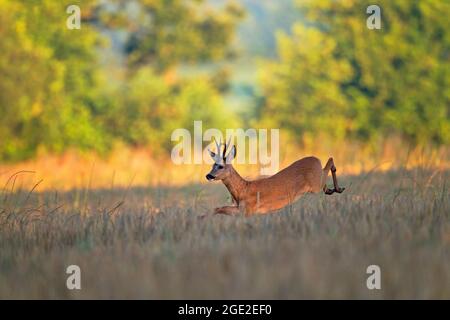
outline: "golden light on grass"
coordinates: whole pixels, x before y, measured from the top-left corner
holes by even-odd
[[[56,190],[65,191],[73,189],[87,189],[142,186],[180,186],[195,183],[207,183],[204,176],[210,169],[209,165],[174,165],[168,156],[157,159],[153,158],[148,149],[121,148],[114,150],[110,156],[103,158],[91,153],[68,152],[61,156],[41,156],[36,159],[11,165],[0,164],[0,181],[5,181],[11,175],[22,170],[32,171],[34,173],[25,173],[19,176],[17,187],[30,188],[38,181],[43,180],[39,187],[39,191],[50,190]],[[293,147],[280,149],[280,170],[296,160],[309,155],[314,155],[321,159],[324,165],[329,156],[334,156],[340,175],[358,174],[371,171],[386,171],[391,169],[402,168],[411,169],[419,167],[434,170],[445,170],[450,168],[450,147],[442,147],[438,149],[417,148],[409,150],[399,141],[393,140],[386,144],[376,157],[369,151],[356,144],[326,145],[315,143],[303,149]],[[258,165],[234,165],[243,176],[251,179],[259,176],[260,169]]]
[[[450,262],[450,200],[448,187],[449,171],[434,172],[423,168],[404,169],[343,176],[340,182],[348,189],[338,196],[306,195],[293,205],[273,214],[248,218],[241,217],[213,216],[199,221],[198,216],[209,212],[219,203],[223,203],[229,195],[219,184],[178,187],[112,188],[108,189],[36,192],[10,192],[3,190],[0,197],[0,298],[79,299],[132,299],[315,299],[320,298],[343,299],[405,299],[450,298]],[[366,267],[375,263],[381,267],[382,290],[368,290],[366,286]],[[74,264],[81,268],[81,290],[70,291],[66,287],[66,267]]]

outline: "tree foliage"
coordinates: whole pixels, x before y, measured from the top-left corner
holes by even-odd
[[[156,70],[165,70],[182,62],[203,62],[225,58],[233,54],[229,44],[233,36],[236,23],[243,15],[243,10],[233,2],[228,3],[223,10],[214,10],[207,6],[201,6],[206,1],[200,0],[167,0],[163,1],[146,0],[138,2],[139,14],[131,15],[133,19],[128,23],[129,35],[126,45],[126,52],[129,58],[129,63],[133,66],[146,65],[151,64]]]
[[[41,152],[62,152],[69,148],[107,152],[117,141],[136,146],[149,146],[156,156],[171,147],[170,134],[175,128],[191,128],[194,120],[203,120],[205,127],[238,127],[241,123],[239,118],[228,110],[223,98],[228,88],[229,69],[223,68],[214,74],[194,73],[187,76],[177,71],[195,64],[221,66],[236,54],[233,45],[236,28],[245,15],[240,6],[229,1],[185,0],[78,0],[70,3],[80,6],[82,14],[82,30],[70,30],[66,27],[67,3],[51,0],[0,0],[0,161],[14,161],[29,158]],[[414,144],[450,144],[450,23],[447,17],[450,10],[448,1],[418,0],[380,1],[382,30],[371,30],[366,27],[366,7],[372,3],[361,0],[304,0],[297,3],[300,12],[288,16],[302,17],[292,27],[290,33],[279,32],[277,38],[277,58],[262,64],[261,89],[256,116],[260,126],[281,128],[297,141],[314,139],[318,134],[344,141],[351,139],[375,143],[391,135],[400,135]],[[120,76],[111,78],[111,67],[104,55],[108,40],[120,57]],[[275,5],[280,10],[290,5]]]
[[[203,1],[166,0],[162,1],[106,1],[87,0],[70,2],[80,6],[83,20],[80,30],[69,30],[66,26],[66,3],[50,0],[1,0],[0,5],[0,126],[0,160],[14,161],[33,157],[39,152],[62,152],[68,148],[91,149],[101,152],[107,151],[116,140],[135,145],[149,145],[155,150],[168,149],[170,142],[170,131],[180,126],[192,126],[193,117],[210,122],[206,125],[221,127],[221,116],[227,117],[220,95],[207,79],[199,78],[187,80],[173,76],[173,66],[195,60],[208,61],[226,57],[234,28],[242,12],[237,6],[229,5],[224,9],[210,10],[203,6]],[[99,49],[107,43],[104,32],[126,32],[125,57],[131,69],[127,76],[114,85],[109,82],[99,60],[103,58]],[[115,4],[121,7],[131,4],[138,5],[128,15],[120,17],[114,9]],[[133,12],[139,15],[139,19],[134,19]]]
[[[133,146],[144,145],[150,146],[154,153],[157,154],[172,147],[172,143],[170,139],[172,131],[178,128],[192,129],[194,120],[202,120],[205,126],[224,129],[238,123],[238,119],[225,108],[221,97],[216,90],[206,78],[197,78],[193,80],[183,80],[173,84],[169,84],[150,67],[144,67],[139,69],[128,82],[107,99],[110,112],[105,118],[105,125],[113,136],[121,137],[125,143]]]
[[[95,51],[99,39],[95,31],[87,25],[82,33],[73,33],[65,27],[66,18],[65,7],[61,3],[50,0],[40,1],[15,1],[5,0],[0,2],[0,97],[0,159],[14,160],[33,156],[39,148],[58,152],[68,147],[87,148],[96,148],[105,144],[97,126],[92,125],[94,115],[91,106],[96,99],[95,88],[98,84]],[[89,7],[92,2],[86,1],[84,6]]]
[[[306,0],[297,3],[306,21],[293,25],[291,37],[285,34],[278,35],[278,61],[268,63],[262,75],[263,98],[258,110],[263,121],[285,128],[292,136],[301,137],[325,133],[337,138],[354,138],[365,141],[377,141],[392,134],[400,135],[415,144],[425,144],[431,142],[442,144],[450,144],[450,32],[450,21],[447,16],[450,11],[450,3],[443,1],[423,0],[380,1],[382,24],[382,30],[371,30],[366,27],[366,9],[371,3],[359,0],[336,1],[328,0]]]

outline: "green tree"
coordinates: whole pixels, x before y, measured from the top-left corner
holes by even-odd
[[[104,120],[110,129],[111,134],[122,138],[127,144],[136,146],[143,145],[148,145],[156,156],[165,151],[170,150],[173,146],[170,139],[172,131],[179,128],[193,129],[193,120],[202,120],[205,127],[224,129],[238,123],[238,119],[224,105],[222,97],[206,78],[196,78],[192,80],[180,80],[176,85],[167,83],[163,77],[157,75],[151,67],[142,67],[115,94],[110,96],[109,107],[109,114]]]
[[[62,152],[69,148],[92,150],[103,152],[109,149],[116,139],[135,145],[149,145],[156,151],[169,147],[171,130],[178,127],[187,127],[196,118],[206,121],[206,125],[219,127],[225,124],[218,115],[228,115],[226,119],[232,119],[224,107],[220,94],[209,79],[199,78],[183,79],[176,76],[175,67],[184,63],[205,62],[228,58],[230,51],[229,44],[242,11],[239,6],[229,4],[223,9],[211,9],[202,1],[163,0],[117,1],[82,0],[69,3],[80,6],[82,15],[81,30],[69,30],[66,26],[67,4],[51,0],[0,0],[0,160],[14,161],[33,157],[41,150],[45,152]],[[117,32],[126,35],[125,51],[126,67],[130,68],[124,78],[107,81],[101,60],[106,36]]]
[[[15,160],[31,157],[40,149],[59,152],[69,147],[101,149],[104,144],[99,127],[93,122],[94,111],[92,105],[96,97],[95,89],[98,83],[95,50],[99,40],[97,33],[88,26],[83,26],[83,32],[66,29],[66,5],[51,0],[39,1],[15,1],[5,0],[0,2],[0,84],[0,159]],[[92,5],[93,1],[84,1],[83,6],[87,8]]]
[[[137,2],[140,14],[130,13],[132,19],[128,25],[129,34],[125,49],[131,66],[150,65],[157,71],[168,69],[181,63],[206,62],[231,57],[233,53],[229,44],[233,37],[236,24],[243,16],[244,12],[236,3],[230,2],[222,10],[210,8],[204,0],[143,0]]]
[[[183,64],[206,63],[225,60],[233,56],[230,44],[237,24],[244,14],[242,10],[237,4],[229,3],[222,9],[213,9],[203,0],[167,0],[163,1],[143,0],[141,1],[115,1],[116,5],[109,14],[101,15],[99,19],[106,27],[117,31],[126,30],[126,39],[124,47],[128,69],[127,78],[119,90],[119,98],[113,94],[109,105],[114,105],[107,121],[110,132],[121,137],[128,143],[134,145],[151,145],[156,154],[171,148],[170,135],[175,128],[192,128],[194,120],[202,120],[207,127],[225,128],[237,119],[225,107],[220,94],[226,87],[226,75],[221,69],[217,75],[180,77],[176,69]]]
[[[377,1],[381,8],[382,30],[371,30],[366,27],[366,8],[372,3],[360,0],[335,1],[329,0],[309,0],[297,2],[305,21],[293,26],[292,36],[281,34],[278,38],[278,61],[269,64],[262,77],[263,96],[259,111],[262,121],[272,121],[286,127],[292,135],[313,134],[320,132],[327,132],[332,135],[360,139],[366,141],[376,141],[392,134],[400,134],[414,144],[424,144],[430,142],[441,144],[450,144],[450,22],[447,17],[450,12],[450,3],[445,1],[421,0]]]
[[[261,79],[264,92],[264,99],[259,112],[265,126],[272,127],[279,127],[306,140],[320,131],[341,136],[345,135],[346,123],[345,114],[347,99],[341,91],[340,83],[348,80],[351,75],[351,69],[349,63],[343,59],[337,58],[330,58],[336,48],[336,41],[330,37],[326,37],[316,29],[308,28],[297,23],[292,29],[292,38],[282,33],[278,34],[278,53],[280,61],[269,62],[265,65]]]

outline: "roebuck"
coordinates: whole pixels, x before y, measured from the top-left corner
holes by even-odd
[[[233,167],[231,161],[236,157],[236,149],[235,145],[227,155],[226,153],[230,143],[224,144],[224,149],[222,154],[220,148],[221,145],[216,142],[217,152],[209,150],[211,157],[215,160],[212,169],[206,176],[207,180],[222,180],[229,191],[232,197],[234,205],[221,207],[215,209],[215,214],[220,214],[233,215],[242,212],[246,215],[259,214],[265,214],[282,208],[292,203],[305,193],[310,192],[316,193],[323,190],[325,194],[330,195],[335,192],[342,193],[345,189],[338,186],[336,174],[336,168],[333,161],[330,157],[323,169],[320,160],[315,157],[306,157],[299,160],[272,176],[253,181],[248,181],[242,178]],[[330,190],[326,185],[326,180],[330,169],[332,173],[334,188]]]

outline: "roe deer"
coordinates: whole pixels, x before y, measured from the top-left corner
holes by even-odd
[[[222,180],[229,191],[232,197],[234,205],[221,207],[215,209],[216,214],[234,215],[243,212],[246,216],[254,214],[263,214],[278,210],[292,203],[305,193],[310,192],[316,193],[323,190],[325,194],[330,195],[335,192],[342,193],[345,189],[338,186],[336,174],[336,168],[333,161],[330,157],[323,169],[320,160],[315,157],[306,157],[299,160],[272,176],[253,181],[248,181],[242,178],[232,166],[231,162],[237,154],[235,145],[228,154],[226,154],[230,141],[225,145],[222,155],[219,148],[223,143],[217,144],[216,140],[217,153],[209,150],[210,155],[215,160],[211,171],[206,176],[206,180]],[[326,180],[330,169],[332,173],[334,188],[330,190],[326,185]]]

